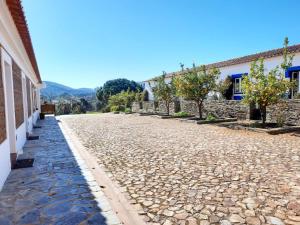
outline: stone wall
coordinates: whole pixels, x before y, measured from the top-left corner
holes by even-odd
[[[249,110],[250,107],[241,103],[241,101],[229,100],[208,100],[204,102],[203,116],[205,117],[209,112],[213,114],[220,118],[231,118],[236,117],[239,119],[250,119]],[[300,100],[288,100],[276,105],[268,107],[267,112],[267,121],[272,122],[277,122],[278,118],[283,118],[284,122],[289,124],[300,125]],[[175,103],[170,104],[170,113],[171,115],[179,111],[183,111],[187,112],[192,115],[198,115],[198,110],[195,102],[182,100]],[[137,112],[141,111],[146,112],[153,112],[166,113],[166,109],[165,105],[161,102],[159,102],[158,107],[155,107],[154,101],[143,102],[143,109],[139,109],[139,103],[134,102],[132,108],[133,112]]]
[[[276,105],[268,107],[267,110],[267,121],[273,122],[277,122],[278,119],[282,118],[285,123],[290,124],[296,125],[300,125],[300,99],[293,99],[295,100],[290,100],[284,101]]]
[[[133,102],[132,107],[132,112],[139,112],[141,108],[140,107],[140,103],[138,102]]]
[[[244,120],[245,119],[249,117],[249,107],[244,105],[239,101],[231,100],[208,100],[204,102],[203,107],[203,116],[205,117],[208,113],[212,113],[213,114],[220,118],[226,117],[227,118],[239,117],[239,114],[244,114],[245,116]],[[181,103],[181,111],[184,111],[189,113],[193,115],[198,115],[198,108],[195,102],[182,100]]]
[[[178,101],[174,101],[176,102],[171,102],[170,105],[169,110],[169,114],[172,115],[176,113],[177,112],[181,111],[180,108],[180,102]],[[165,103],[161,102],[159,102],[158,105],[158,112],[162,113],[166,113],[167,111],[167,107],[166,109]]]

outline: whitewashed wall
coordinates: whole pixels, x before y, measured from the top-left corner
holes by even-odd
[[[220,79],[224,79],[225,78],[229,75],[244,73],[248,73],[250,72],[250,68],[251,62],[249,63],[245,63],[228,66],[219,68],[221,73],[220,75]],[[265,66],[266,72],[267,72],[273,69],[277,66],[281,64],[283,60],[283,56],[279,56],[277,57],[276,57],[265,59]],[[154,100],[153,92],[150,86],[154,87],[156,82],[152,81],[146,81],[144,82],[145,88],[149,94],[149,100]],[[296,53],[293,60],[293,66],[300,66],[300,53]],[[166,82],[170,82],[170,78],[166,78]],[[151,86],[149,84],[150,82]]]
[[[8,84],[7,81],[12,80],[11,74],[5,72],[5,66],[4,62],[8,63],[11,68],[12,59],[15,61],[22,71],[22,82],[24,82],[25,77],[28,77],[35,86],[41,87],[22,42],[12,18],[6,4],[6,0],[0,0],[0,42],[1,60],[4,85]],[[14,117],[14,113],[13,94],[11,91],[12,86],[8,87],[4,86],[5,96],[6,124],[7,138],[0,146],[0,191],[11,169],[10,154],[13,153],[22,154],[22,149],[26,141],[26,132],[32,130],[32,127],[38,118],[40,108],[29,118],[27,118],[27,107],[26,90],[23,83],[23,95],[24,117],[24,121],[18,129],[15,128]],[[39,88],[38,92],[37,96],[39,96]]]

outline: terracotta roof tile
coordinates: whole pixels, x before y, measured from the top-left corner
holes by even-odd
[[[37,63],[30,35],[28,27],[23,9],[21,2],[21,0],[6,0],[6,2],[12,17],[17,29],[28,56],[33,68],[39,82],[42,83]]]
[[[253,54],[224,61],[208,64],[205,66],[208,68],[214,68],[212,67],[219,68],[240,64],[244,63],[251,62],[260,58],[270,58],[283,55],[283,48],[277,48],[279,49],[275,49],[259,53]],[[288,48],[288,52],[291,53],[295,53],[300,52],[300,44],[296,45],[290,46]],[[183,70],[185,71],[180,71],[169,73],[165,77],[170,77],[180,75],[181,75],[188,70]],[[147,81],[150,81],[156,79],[154,78],[151,79]]]

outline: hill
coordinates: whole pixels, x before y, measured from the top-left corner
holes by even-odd
[[[95,94],[95,89],[87,88],[79,88],[77,89],[66,86],[55,82],[47,81],[43,81],[46,85],[46,87],[41,90],[41,95],[47,98],[55,99],[55,98],[66,95],[69,96],[83,97],[87,96],[91,96]]]

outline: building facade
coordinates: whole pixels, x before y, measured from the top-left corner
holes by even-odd
[[[276,49],[255,54],[237,58],[219,62],[206,65],[207,68],[210,68],[214,67],[220,69],[220,79],[224,79],[228,76],[232,77],[233,87],[233,100],[242,100],[241,80],[243,75],[249,73],[251,64],[255,59],[264,58],[264,62],[266,71],[267,72],[273,69],[281,64],[283,60],[283,48],[278,48],[280,49]],[[300,44],[296,45],[287,47],[290,54],[294,54],[293,62],[293,66],[288,69],[285,73],[286,78],[289,79],[295,80],[297,86],[290,92],[290,98],[295,98],[296,95],[300,93],[300,81],[299,77],[300,65]],[[155,79],[151,79],[144,82],[145,91],[147,89],[149,96],[149,100],[154,100],[154,97],[152,89],[155,85]],[[184,72],[178,72],[170,73],[166,75],[166,82],[170,82],[173,75],[174,76],[181,76]]]
[[[19,155],[22,154],[22,149],[28,136],[32,131],[34,125],[39,117],[40,109],[40,91],[42,83],[34,53],[26,21],[20,0],[0,0],[0,191],[14,163]]]

